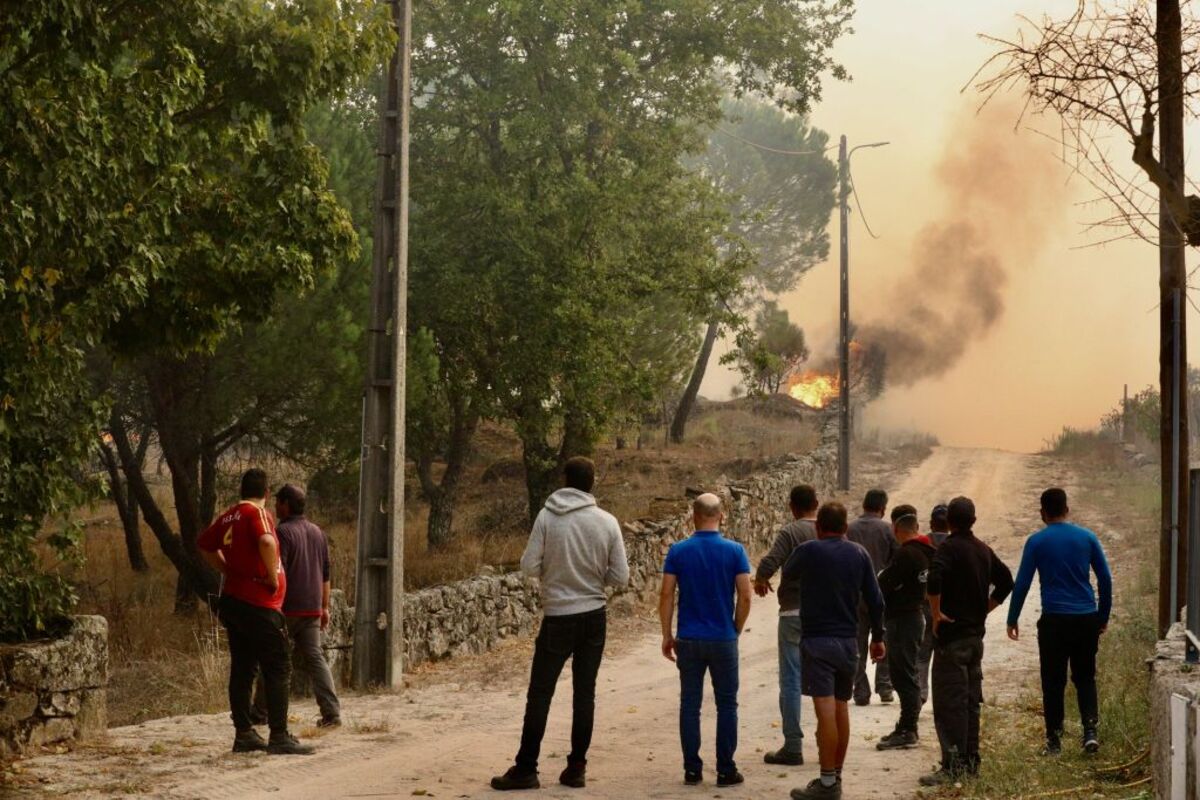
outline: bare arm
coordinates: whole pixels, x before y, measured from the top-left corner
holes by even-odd
[[[264,534],[258,538],[258,550],[265,569],[266,575],[261,581],[274,592],[278,587],[279,556],[275,536]]]
[[[321,626],[322,630],[328,627],[330,616],[329,607],[330,609],[331,581],[327,580],[322,583],[322,597]]]
[[[752,591],[750,573],[743,573],[736,576],[736,586],[737,600],[734,619],[734,628],[740,636],[750,612]]]
[[[674,649],[675,645],[672,629],[674,615],[675,597],[677,582],[676,576],[672,574],[663,574],[660,593],[659,614],[662,633],[662,652],[665,658],[671,661],[675,661]]]

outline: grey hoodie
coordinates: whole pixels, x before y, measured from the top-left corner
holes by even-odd
[[[592,495],[576,489],[564,488],[552,493],[535,520],[527,547],[521,560],[521,568],[524,574],[541,580],[544,612],[546,616],[563,616],[596,610],[606,605],[605,586],[619,587],[628,584],[629,570],[620,526],[614,516],[598,507]]]

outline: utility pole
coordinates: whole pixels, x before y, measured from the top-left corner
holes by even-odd
[[[379,102],[380,114],[370,321],[363,409],[358,526],[356,607],[352,665],[354,683],[360,687],[378,686],[397,688],[401,685],[404,651],[403,602],[406,320],[408,236],[409,127],[411,100],[411,0],[387,0],[398,37]]]
[[[880,142],[857,146],[853,149],[847,150],[847,136],[841,135],[839,146],[839,209],[840,231],[840,319],[839,342],[839,441],[838,464],[838,489],[844,492],[850,489],[850,449],[851,427],[850,388],[850,324],[849,301],[849,242],[848,231],[849,211],[848,202],[851,189],[850,171],[850,156],[858,149],[884,146],[889,142]]]

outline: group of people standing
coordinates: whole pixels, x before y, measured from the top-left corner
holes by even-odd
[[[1099,749],[1095,656],[1112,607],[1112,580],[1103,550],[1094,532],[1070,523],[1066,492],[1054,487],[1041,494],[1040,511],[1045,527],[1027,540],[1016,580],[1004,562],[975,534],[976,510],[972,500],[961,496],[931,510],[928,533],[922,533],[917,508],[898,504],[885,521],[889,497],[881,489],[867,492],[861,515],[852,521],[842,503],[820,502],[813,486],[799,485],[789,495],[790,521],[782,527],[753,573],[745,547],[721,534],[724,513],[719,496],[704,493],[692,501],[693,535],[671,546],[663,564],[659,607],[662,655],[676,665],[680,682],[679,731],[686,785],[704,782],[699,723],[704,680],[709,677],[717,711],[716,784],[724,788],[745,782],[735,760],[738,739],[739,639],[749,615],[752,595],[778,594],[779,705],[783,743],[763,757],[771,765],[804,765],[801,696],[813,699],[820,775],[790,793],[795,800],[839,799],[850,740],[850,701],[866,706],[876,694],[884,704],[900,699],[896,728],[877,743],[878,750],[902,750],[918,746],[920,709],[930,698],[942,757],[939,769],[919,779],[931,787],[977,774],[986,618],[1012,594],[1008,620],[1008,637],[1019,639],[1019,615],[1035,574],[1040,578],[1042,605],[1038,636],[1048,755],[1061,752],[1068,667],[1077,691],[1085,751]],[[539,787],[538,758],[554,688],[567,659],[572,659],[573,715],[570,752],[560,783],[583,788],[594,716],[596,679],[605,641],[606,587],[625,586],[629,574],[619,525],[591,496],[595,467],[586,458],[567,461],[564,488],[553,494],[536,520],[522,564],[523,572],[541,580],[546,614],[536,642],[520,748],[513,767],[490,782],[497,791]],[[868,662],[876,664],[874,688],[868,678]]]

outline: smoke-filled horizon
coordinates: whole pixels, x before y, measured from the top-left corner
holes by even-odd
[[[935,171],[944,196],[944,209],[919,231],[909,252],[898,255],[893,268],[901,274],[892,285],[872,295],[872,300],[856,319],[856,338],[866,349],[884,352],[884,386],[906,386],[945,374],[1000,321],[1005,311],[1010,274],[1033,262],[1051,232],[1065,224],[1070,201],[1062,179],[1062,169],[1039,139],[1015,135],[1012,126],[1018,110],[1002,104],[959,119],[949,134],[945,156]]]

